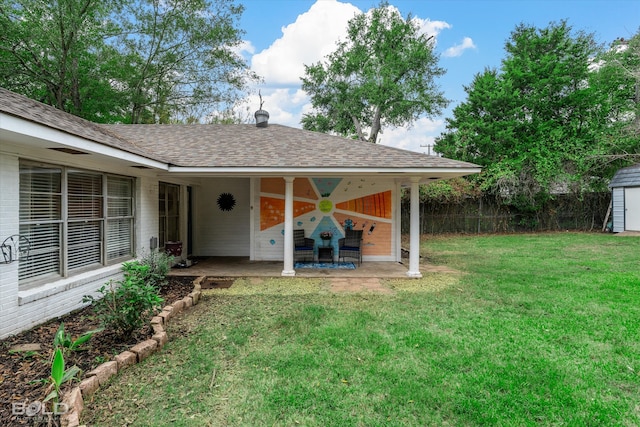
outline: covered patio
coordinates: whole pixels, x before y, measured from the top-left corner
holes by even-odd
[[[208,257],[197,261],[192,267],[182,268],[176,267],[172,268],[169,274],[173,276],[246,277],[280,277],[282,270],[282,261],[252,261],[247,257]],[[353,269],[307,268],[296,268],[296,277],[328,277],[335,278],[340,277],[367,278],[371,277],[380,278],[407,278],[408,264],[408,258],[400,262],[376,261],[368,261]],[[420,271],[424,273],[437,270],[437,267],[426,264],[420,264]]]

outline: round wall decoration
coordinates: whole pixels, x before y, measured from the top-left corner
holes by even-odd
[[[223,211],[230,211],[235,207],[236,203],[235,197],[232,194],[228,193],[223,193],[218,196],[217,202],[219,209]]]

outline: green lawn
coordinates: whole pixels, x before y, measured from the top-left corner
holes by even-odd
[[[526,426],[634,426],[640,423],[640,238],[601,234],[558,233],[554,234],[426,238],[422,249],[429,262],[460,270],[462,274],[430,274],[419,280],[398,280],[385,282],[396,291],[392,296],[369,293],[349,295],[329,293],[325,281],[275,278],[262,284],[240,279],[230,289],[213,291],[179,320],[174,320],[169,329],[171,341],[160,353],[120,375],[89,404],[82,421],[93,426],[135,425],[140,426],[296,426],[475,426],[479,425]]]

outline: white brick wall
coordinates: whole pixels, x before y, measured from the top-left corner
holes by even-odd
[[[19,233],[19,162],[17,157],[0,152],[0,244],[10,236]],[[10,264],[0,264],[0,337],[6,334],[5,329],[13,328],[18,311],[18,263],[14,262]],[[0,257],[0,262],[4,261],[4,257]]]
[[[12,308],[10,312],[0,314],[0,339],[30,328],[83,307],[82,299],[83,295],[96,295],[95,291],[110,280],[119,280],[123,277],[119,264],[81,275],[54,282],[30,291],[19,291],[12,303]]]
[[[136,253],[140,254],[149,252],[150,240],[151,237],[158,237],[159,224],[158,221],[158,195],[159,187],[157,178],[153,177],[141,177],[137,179],[136,194],[136,216],[137,220],[136,227]]]
[[[19,290],[18,281],[18,262],[7,264],[0,264],[0,339],[20,332],[83,307],[82,296],[90,294],[95,295],[95,291],[110,280],[118,280],[122,278],[121,265],[114,265],[56,281],[28,290]],[[0,244],[8,236],[19,233],[19,157],[0,152]],[[158,191],[157,178],[138,178],[136,206],[137,221],[136,226],[136,250],[144,249],[148,250],[150,236],[157,236],[157,195]]]

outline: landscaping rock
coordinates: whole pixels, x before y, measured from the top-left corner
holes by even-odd
[[[168,341],[168,337],[167,333],[163,331],[164,332],[154,334],[152,337],[153,341],[154,339],[158,344],[158,349],[163,347]]]
[[[62,402],[67,405],[67,412],[60,417],[63,418],[68,418],[67,425],[79,425],[79,417],[84,407],[83,397],[81,391],[79,387],[74,387],[69,393],[65,395]],[[77,418],[78,422],[77,424],[73,424]]]
[[[76,427],[80,426],[80,422],[79,420],[80,414],[74,411],[73,412],[69,412],[64,414],[60,417],[61,426],[66,427]]]
[[[166,325],[168,324],[168,320],[172,318],[173,316],[173,308],[172,306],[168,306],[163,309],[163,310],[159,315],[163,320],[163,324]]]
[[[197,278],[193,281],[193,284],[194,288],[197,287],[199,288],[201,286],[202,280],[203,282],[206,278],[206,276],[201,276]]]
[[[181,300],[184,302],[184,308],[187,309],[193,306],[193,299],[189,296],[185,297]]]
[[[12,346],[9,350],[9,352],[30,352],[34,351],[37,352],[41,351],[41,345],[38,343],[28,343],[26,344],[20,344]]]
[[[153,328],[154,334],[160,333],[165,331],[164,326],[161,324],[151,324],[152,330]]]
[[[131,352],[136,353],[138,362],[142,361],[152,354],[158,346],[158,342],[153,339],[149,339],[135,345],[131,348]]]
[[[87,376],[96,376],[100,385],[104,385],[111,377],[117,374],[118,370],[118,363],[115,361],[110,361],[102,364],[93,370],[87,373]]]
[[[163,325],[164,324],[164,320],[162,317],[158,316],[154,316],[150,321],[151,325],[155,324],[159,324]]]
[[[79,387],[83,396],[83,397],[87,398],[94,394],[98,390],[100,385],[97,376],[92,376],[87,378],[86,378],[80,382]]]
[[[201,291],[194,291],[189,294],[193,301],[193,305],[197,305],[199,301],[201,295]]]
[[[115,360],[118,366],[118,372],[129,366],[134,365],[137,361],[137,354],[130,351],[125,351],[115,356]]]
[[[176,315],[182,311],[183,311],[184,307],[184,302],[181,300],[177,300],[179,301],[175,301],[172,305],[174,307],[173,314]]]

